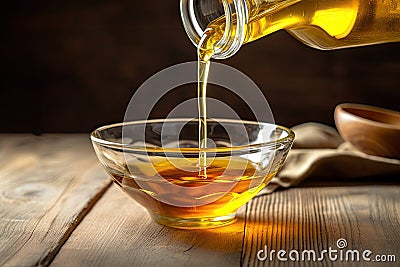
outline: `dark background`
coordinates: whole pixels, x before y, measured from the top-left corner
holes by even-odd
[[[2,5],[1,42],[1,71],[0,112],[2,120],[0,132],[87,132],[103,124],[121,121],[128,103],[136,88],[154,73],[173,64],[196,60],[196,51],[183,30],[179,10],[179,1],[104,1],[16,1]],[[289,126],[308,121],[316,121],[333,125],[333,112],[335,105],[344,102],[354,102],[374,105],[400,110],[400,43],[324,52],[312,49],[300,43],[285,32],[281,31],[246,45],[231,59],[220,61],[243,71],[257,83],[269,101],[277,122]],[[151,114],[155,117],[165,116],[172,107],[184,99],[196,96],[196,86],[189,89],[181,90]]]

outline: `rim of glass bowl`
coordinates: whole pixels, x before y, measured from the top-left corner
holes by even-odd
[[[132,145],[119,143],[106,140],[97,137],[97,133],[104,130],[117,127],[122,127],[126,125],[144,124],[161,123],[170,122],[195,121],[198,119],[188,118],[176,118],[172,119],[160,119],[142,120],[127,122],[115,123],[99,127],[91,132],[90,136],[92,141],[103,146],[120,149],[127,149],[132,151],[163,152],[193,153],[197,153],[201,150],[198,148],[175,148],[153,147],[136,146]],[[219,122],[234,123],[240,123],[254,125],[274,125],[288,133],[288,135],[279,139],[266,142],[247,145],[226,147],[207,148],[200,151],[205,152],[216,153],[220,152],[235,151],[247,149],[254,149],[264,147],[273,147],[278,144],[282,144],[294,139],[295,133],[290,129],[286,127],[271,123],[266,123],[253,121],[229,119],[216,119],[212,118],[211,121],[214,120]]]

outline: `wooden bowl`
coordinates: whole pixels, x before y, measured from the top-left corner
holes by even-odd
[[[364,153],[384,157],[400,159],[400,112],[365,105],[345,103],[337,106],[335,110],[335,123],[343,139],[351,143],[355,148]]]

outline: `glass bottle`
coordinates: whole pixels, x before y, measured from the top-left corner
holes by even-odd
[[[213,31],[213,58],[228,58],[237,52],[242,45],[272,33],[278,30],[283,29],[305,44],[311,47],[324,50],[400,41],[400,0],[181,0],[181,15],[186,32],[193,43],[197,46],[204,32],[209,30]]]

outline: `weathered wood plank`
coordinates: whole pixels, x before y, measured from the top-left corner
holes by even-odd
[[[242,260],[243,266],[358,266],[362,265],[373,266],[398,266],[400,254],[400,203],[399,199],[400,185],[360,185],[356,186],[314,187],[310,188],[294,188],[254,199],[248,204]],[[344,238],[347,242],[347,247],[342,249],[344,254],[348,250],[357,250],[361,252],[368,249],[372,251],[371,259],[378,254],[386,254],[395,255],[397,262],[380,263],[363,261],[355,262],[351,261],[329,260],[327,254],[324,261],[291,261],[287,254],[292,250],[296,250],[300,252],[304,250],[315,250],[317,253],[330,248],[341,251],[336,245],[339,238]],[[275,250],[273,259],[258,260],[257,255],[258,251],[265,248],[267,246],[268,251]],[[287,251],[284,257],[289,258],[287,262],[278,260],[276,255],[279,250]],[[262,252],[261,258],[266,255]]]
[[[98,162],[90,143],[88,135],[46,135],[42,136],[24,135],[0,135],[0,266],[22,266],[45,265],[52,260],[59,249],[77,225],[101,195],[110,183],[104,171]]]
[[[153,222],[145,210],[135,202],[129,198],[115,186],[112,186],[101,199],[72,234],[50,266],[191,266],[239,266],[244,229],[244,220],[242,219],[232,225],[221,228],[206,230],[181,230],[164,227]]]
[[[231,226],[210,230],[196,231],[178,230],[165,227],[153,223],[145,210],[113,186],[101,197],[109,183],[91,148],[87,135],[50,135],[41,137],[26,135],[0,135],[0,266],[30,266],[34,265],[73,266],[138,266],[149,265],[160,266],[315,266],[365,266],[365,262],[346,262],[325,260],[321,262],[304,261],[296,262],[285,262],[277,260],[276,252],[273,260],[257,260],[257,252],[267,246],[268,251],[275,250],[314,250],[319,252],[330,247],[337,249],[336,241],[341,237],[348,241],[347,249],[370,250],[375,254],[396,255],[398,263],[400,250],[400,216],[399,185],[394,182],[390,185],[375,185],[327,186],[294,188],[254,199],[239,213],[240,221]],[[389,262],[378,266],[397,266]],[[91,208],[98,199],[97,205]]]

